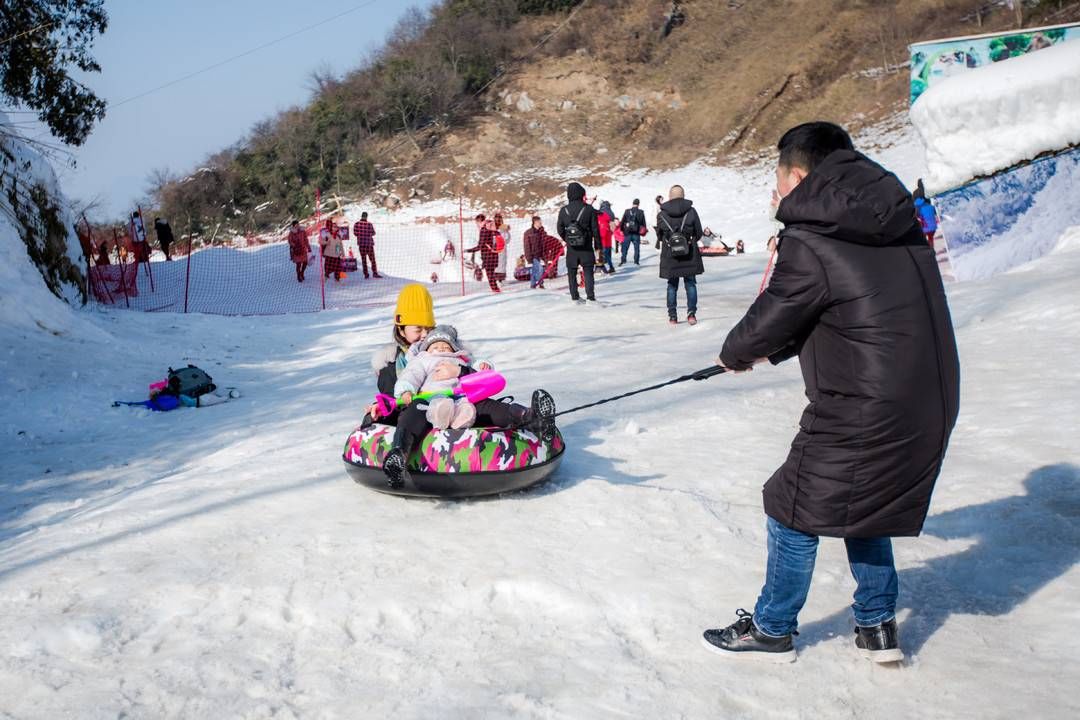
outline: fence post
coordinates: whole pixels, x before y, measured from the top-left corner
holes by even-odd
[[[188,228],[188,236],[189,240],[187,252],[187,257],[185,279],[184,312],[186,314],[188,313],[189,291],[191,265],[192,245],[192,232],[190,220],[189,219]]]
[[[458,253],[461,270],[461,295],[464,297],[466,293],[465,286],[464,248],[463,247],[463,198],[459,195],[459,249]]]
[[[150,280],[151,292],[155,292],[154,282],[150,262],[150,254],[149,235],[141,209],[141,205],[137,205],[137,209],[144,233],[146,236],[144,241],[146,249],[146,261],[145,259],[146,270]],[[133,226],[132,229],[133,238],[135,237],[134,228]]]
[[[126,287],[125,268],[122,256],[119,251],[119,243],[115,225],[113,228],[114,241],[114,245],[117,249],[118,257],[118,263],[120,270],[121,287],[125,297],[126,308],[130,309],[130,304],[129,295]]]

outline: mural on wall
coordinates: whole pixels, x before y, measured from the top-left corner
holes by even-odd
[[[939,80],[982,66],[1049,47],[1062,42],[1080,39],[1080,23],[1025,31],[954,39],[914,44],[908,47],[911,53],[911,74],[910,99],[912,103],[929,87]]]
[[[939,228],[946,240],[953,275],[958,280],[977,280],[986,278],[1039,257],[1050,251],[1067,228],[1080,224],[1080,203],[1075,202],[1076,188],[1080,187],[1080,148],[1075,148],[995,175],[935,196],[934,201],[939,217]]]

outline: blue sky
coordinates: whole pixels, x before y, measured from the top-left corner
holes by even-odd
[[[326,63],[338,73],[356,66],[371,52],[380,48],[384,37],[408,7],[429,8],[435,0],[308,0],[114,0],[104,4],[109,15],[109,30],[94,43],[93,54],[103,69],[85,80],[107,102],[118,102],[354,8],[359,8],[336,20],[182,82],[110,110],[76,154],[76,169],[59,168],[62,186],[69,197],[84,200],[100,195],[105,206],[96,213],[103,217],[121,216],[130,203],[143,194],[150,170],[165,166],[176,172],[190,171],[206,156],[241,139],[257,121],[310,98],[305,79],[310,71]]]

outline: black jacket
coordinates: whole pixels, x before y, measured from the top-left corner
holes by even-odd
[[[154,224],[155,231],[160,245],[168,245],[175,241],[171,227],[167,221],[161,219],[157,219]]]
[[[580,184],[573,182],[568,185],[567,194],[569,203],[560,210],[557,223],[557,234],[566,242],[566,227],[577,219],[579,213],[584,208],[578,223],[592,242],[593,247],[597,252],[602,249],[601,237],[595,209],[590,205],[584,204],[585,190]],[[571,248],[568,244],[567,252],[587,253],[591,255],[592,250]]]
[[[690,200],[679,198],[662,203],[657,218],[658,240],[661,244],[661,253],[659,271],[659,277],[665,279],[695,276],[704,273],[703,261],[697,243],[703,235],[700,219]],[[690,253],[681,259],[672,257],[666,238],[674,231],[678,231],[681,226],[690,239]]]
[[[647,228],[647,221],[643,210],[637,207],[632,207],[625,210],[620,221],[620,227],[624,235],[628,234],[627,225],[628,221],[633,219],[637,226],[634,232],[640,235],[642,230]]]
[[[786,462],[770,478],[763,489],[765,512],[784,525],[809,534],[842,537],[912,536],[920,534],[959,405],[959,364],[949,310],[934,253],[920,230],[911,197],[897,178],[857,152],[837,150],[818,166],[780,203],[777,217],[784,225],[773,279],[726,338],[720,357],[726,366],[740,370],[763,356],[777,363],[798,353],[809,401]]]

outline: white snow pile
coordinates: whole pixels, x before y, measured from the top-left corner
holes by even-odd
[[[840,541],[823,540],[811,595],[801,617],[798,663],[785,667],[725,661],[699,647],[701,630],[732,621],[738,607],[751,607],[763,580],[766,538],[760,486],[786,456],[805,400],[798,362],[673,386],[562,417],[568,453],[552,481],[531,491],[483,501],[418,501],[376,494],[352,483],[342,469],[342,445],[375,389],[368,358],[389,339],[390,308],[253,318],[112,311],[73,313],[82,330],[57,334],[0,325],[0,717],[27,718],[584,718],[952,718],[1080,716],[1080,696],[1069,690],[1080,673],[1080,648],[1070,632],[1080,590],[1080,451],[1070,419],[1080,417],[1080,391],[1071,360],[1080,349],[1080,228],[1072,229],[1051,254],[992,280],[948,286],[963,368],[961,411],[923,536],[895,541],[901,588],[901,642],[911,659],[899,668],[872,666],[854,651],[849,608],[853,586]],[[627,266],[596,284],[603,307],[571,305],[562,278],[544,290],[437,301],[436,315],[497,364],[519,399],[544,386],[563,408],[661,382],[712,363],[725,334],[754,298],[766,259],[760,254],[705,260],[697,327],[668,325],[656,251],[646,243],[641,267]],[[167,367],[196,363],[244,396],[216,407],[160,413],[108,406],[113,399],[138,400]],[[21,284],[8,294],[27,306],[44,299]],[[701,188],[702,204],[719,206],[727,188]],[[20,240],[2,233],[3,257]]]
[[[976,177],[989,175],[1047,152],[1055,151],[1080,144],[1080,41],[1070,41],[1036,52],[985,66],[939,82],[919,97],[910,110],[911,119],[924,142],[929,173],[925,180],[927,190],[934,194],[959,186]]]
[[[2,178],[0,197],[0,323],[14,327],[30,328],[57,333],[70,331],[78,322],[74,320],[69,306],[52,294],[43,281],[42,274],[31,260],[22,237],[24,232],[8,194],[14,185],[17,201],[25,202],[29,186],[41,185],[61,210],[64,227],[68,229],[67,252],[71,262],[81,267],[84,263],[79,242],[74,233],[74,219],[61,192],[54,172],[47,160],[12,134],[4,131],[8,121],[6,115],[0,112],[0,171]],[[77,304],[82,302],[77,289],[64,284],[61,288],[68,300]]]

